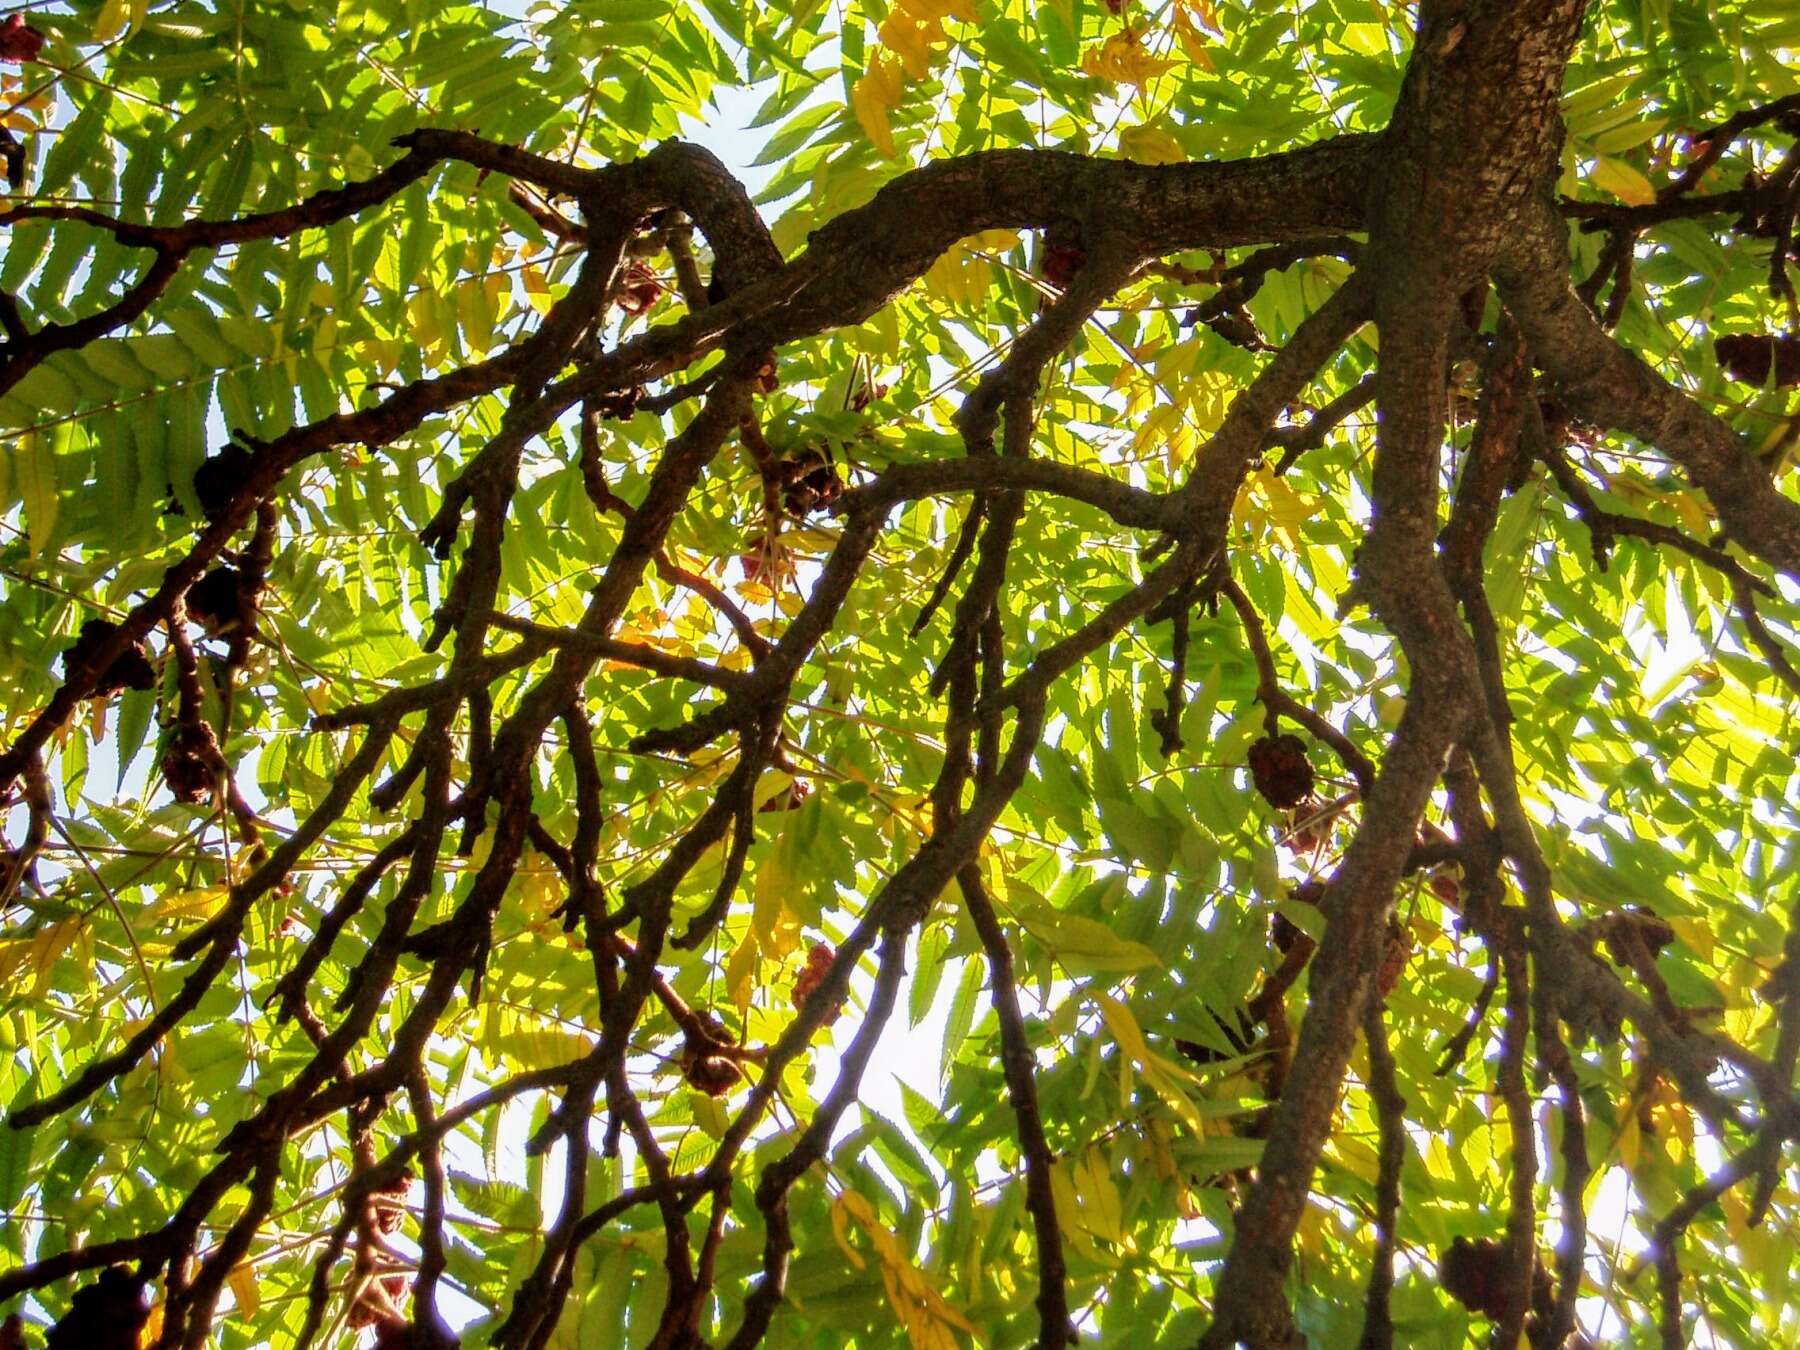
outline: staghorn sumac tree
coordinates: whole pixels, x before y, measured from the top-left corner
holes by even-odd
[[[0,293],[0,661],[5,667],[0,945],[0,1344],[291,1346],[1359,1345],[1791,1344],[1800,961],[1794,845],[1800,518],[1794,483],[1800,8],[1783,0],[1296,0],[844,0],[576,0],[556,8],[69,0],[5,16]]]

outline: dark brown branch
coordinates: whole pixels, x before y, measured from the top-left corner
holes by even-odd
[[[1283,1344],[1294,1328],[1282,1290],[1300,1220],[1363,1009],[1373,994],[1392,899],[1448,748],[1484,707],[1473,644],[1456,617],[1454,600],[1434,554],[1447,355],[1458,298],[1499,246],[1525,192],[1553,168],[1561,133],[1556,111],[1564,66],[1580,31],[1579,0],[1483,3],[1421,6],[1419,31],[1393,125],[1383,134],[1396,172],[1382,177],[1365,266],[1379,328],[1377,452],[1372,478],[1373,526],[1360,551],[1355,591],[1398,638],[1412,668],[1407,706],[1365,804],[1360,825],[1329,887],[1326,930],[1313,966],[1310,1004],[1284,1095],[1276,1107],[1255,1185],[1244,1203],[1203,1346],[1219,1350],[1247,1341],[1256,1350]],[[1415,242],[1428,229],[1435,247],[1422,257]]]
[[[1533,985],[1534,1009],[1539,1057],[1557,1088],[1561,1115],[1561,1147],[1562,1173],[1558,1181],[1558,1217],[1562,1231],[1558,1241],[1556,1301],[1544,1336],[1548,1344],[1561,1347],[1575,1331],[1587,1242],[1587,1217],[1585,1191],[1592,1170],[1588,1159],[1586,1118],[1576,1068],[1556,1021],[1553,1002],[1540,975]]]
[[[1384,1018],[1380,1007],[1372,1002],[1364,1012],[1363,1029],[1369,1064],[1368,1091],[1377,1119],[1379,1137],[1374,1248],[1372,1253],[1369,1282],[1365,1298],[1365,1325],[1359,1345],[1360,1350],[1392,1350],[1394,1331],[1390,1304],[1401,1197],[1401,1173],[1406,1153],[1405,1119],[1407,1104],[1398,1087],[1395,1063],[1388,1043]]]
[[[1696,197],[1674,197],[1640,205],[1611,202],[1578,202],[1564,199],[1559,205],[1560,213],[1567,218],[1636,231],[1673,220],[1720,214],[1741,214],[1755,203],[1756,194],[1750,190],[1739,189]],[[1596,274],[1604,276],[1604,266]]]
[[[1531,1102],[1523,1068],[1530,1029],[1531,1004],[1524,951],[1512,942],[1503,942],[1498,952],[1505,995],[1505,1016],[1495,1090],[1505,1105],[1510,1136],[1506,1246],[1508,1261],[1504,1315],[1495,1323],[1495,1343],[1515,1346],[1522,1336],[1531,1304],[1533,1280],[1537,1269],[1535,1194],[1537,1158]]]
[[[750,1350],[761,1342],[784,1292],[787,1262],[795,1246],[788,1217],[787,1196],[793,1185],[821,1158],[844,1111],[855,1101],[861,1081],[895,1005],[900,981],[905,972],[906,928],[889,928],[882,936],[877,976],[864,1017],[849,1047],[840,1056],[837,1078],[793,1148],[763,1170],[754,1195],[766,1226],[762,1273],[745,1300],[743,1324],[727,1344],[727,1350]]]
[[[1045,460],[982,457],[893,466],[868,483],[844,493],[835,508],[841,513],[886,509],[906,500],[952,492],[1043,491],[1095,507],[1123,526],[1164,532],[1177,523],[1173,500],[1098,473]]]
[[[1651,1240],[1651,1255],[1656,1268],[1660,1307],[1659,1326],[1662,1350],[1681,1350],[1690,1344],[1683,1325],[1678,1241],[1701,1213],[1717,1201],[1719,1197],[1765,1166],[1771,1155],[1779,1156],[1783,1141],[1779,1131],[1765,1130],[1753,1144],[1728,1160],[1719,1170],[1688,1192],[1654,1227]]]
[[[1446,1044],[1435,1072],[1440,1077],[1459,1066],[1470,1045],[1483,1026],[1487,1012],[1498,990],[1500,978],[1500,966],[1497,956],[1490,950],[1487,971],[1480,989],[1463,1024]]]
[[[1220,589],[1239,614],[1258,673],[1258,698],[1263,704],[1273,730],[1274,719],[1283,715],[1303,727],[1317,739],[1331,748],[1357,783],[1359,791],[1366,796],[1375,782],[1375,767],[1368,758],[1349,738],[1327,719],[1288,693],[1280,686],[1265,628],[1248,596],[1234,580],[1226,580]]]
[[[1330,256],[1355,264],[1361,257],[1361,244],[1347,236],[1340,235],[1322,238],[1298,240],[1256,251],[1242,261],[1226,269],[1220,274],[1218,291],[1184,315],[1183,325],[1209,324],[1240,309],[1259,292],[1270,273],[1285,270],[1306,259]]]
[[[1075,1339],[1070,1321],[1064,1258],[1051,1181],[1054,1160],[1044,1131],[1035,1085],[1036,1064],[1018,999],[1013,955],[977,869],[969,865],[957,874],[962,897],[986,952],[990,970],[992,1002],[999,1022],[1002,1048],[1001,1060],[1025,1166],[1026,1206],[1031,1215],[1037,1248],[1039,1335],[1039,1350],[1056,1350]]]
[[[1368,406],[1375,400],[1374,376],[1368,376],[1318,410],[1302,425],[1276,428],[1269,433],[1268,441],[1271,448],[1279,448],[1282,453],[1273,471],[1279,475],[1287,473],[1304,455],[1323,446],[1329,434],[1350,417]]]
[[[1754,555],[1791,576],[1800,577],[1800,505],[1776,490],[1762,465],[1729,426],[1662,379],[1612,339],[1574,295],[1567,282],[1568,254],[1562,221],[1546,203],[1524,214],[1499,273],[1503,298],[1517,318],[1536,357],[1566,405],[1586,421],[1628,433],[1675,459],[1706,494],[1729,536]]]
[[[493,613],[488,617],[492,626],[519,635],[534,638],[545,648],[568,646],[592,658],[634,666],[653,673],[728,690],[743,687],[751,677],[703,661],[662,652],[645,644],[620,641],[567,628],[556,628],[502,613]]]

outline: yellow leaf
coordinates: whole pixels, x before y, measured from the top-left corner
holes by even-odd
[[[1231,524],[1234,530],[1248,532],[1252,543],[1259,542],[1268,529],[1269,520],[1254,491],[1254,479],[1250,479],[1240,486],[1234,501]]]
[[[1666,920],[1681,941],[1691,948],[1705,961],[1709,963],[1713,960],[1715,949],[1715,938],[1712,928],[1705,919],[1694,917],[1676,917]]]
[[[1233,525],[1249,529],[1256,539],[1271,527],[1279,531],[1288,545],[1297,547],[1299,543],[1299,527],[1314,513],[1310,502],[1295,492],[1268,468],[1262,468],[1249,476],[1239,490],[1233,513]]]
[[[1628,205],[1643,206],[1653,204],[1656,199],[1656,190],[1645,175],[1625,161],[1606,155],[1596,156],[1591,178],[1596,184]]]
[[[77,917],[60,920],[47,926],[31,939],[27,963],[34,974],[33,997],[42,994],[50,982],[57,961],[68,949],[81,930],[82,920]]]
[[[420,290],[410,299],[407,306],[410,331],[415,335],[420,345],[428,351],[441,348],[445,341],[444,329],[440,320],[438,296],[432,290]]]
[[[1166,164],[1186,161],[1187,155],[1180,142],[1167,130],[1151,125],[1139,125],[1121,130],[1119,138],[1121,150],[1127,159],[1146,164]]]
[[[1128,83],[1140,89],[1176,63],[1170,59],[1153,57],[1141,44],[1143,31],[1129,25],[1096,49],[1091,49],[1083,56],[1082,67],[1087,73],[1112,83]]]
[[[1129,1095],[1129,1065],[1134,1062],[1142,1068],[1145,1081],[1166,1103],[1195,1135],[1204,1135],[1203,1119],[1179,1083],[1182,1077],[1194,1082],[1193,1075],[1153,1052],[1135,1018],[1126,1004],[1096,990],[1089,989],[1109,1030],[1122,1051],[1121,1078],[1121,1096]]]
[[[586,1057],[593,1049],[589,1038],[578,1033],[551,1027],[531,1027],[517,1030],[489,1039],[488,1044],[524,1069],[548,1069],[573,1063]]]
[[[992,268],[986,258],[979,256],[965,243],[958,243],[942,254],[921,279],[928,293],[954,304],[976,303],[984,299],[993,281]]]
[[[1677,492],[1668,494],[1666,500],[1680,518],[1682,525],[1691,533],[1705,536],[1711,534],[1711,516],[1696,494],[1692,492]]]
[[[1340,1133],[1333,1136],[1330,1147],[1340,1163],[1346,1170],[1372,1185],[1376,1182],[1379,1171],[1379,1160],[1374,1151],[1361,1141],[1349,1138]]]
[[[528,265],[521,269],[520,278],[528,300],[534,309],[541,315],[547,312],[553,301],[549,281],[543,270],[535,265]]]
[[[883,47],[897,55],[907,74],[915,80],[923,80],[930,74],[932,47],[945,39],[941,25],[935,17],[920,24],[901,11],[895,11],[878,28],[878,39]]]
[[[254,1267],[247,1262],[240,1262],[226,1275],[226,1281],[236,1300],[236,1307],[232,1315],[237,1318],[253,1317],[260,1308],[260,1294]]]
[[[133,16],[130,0],[104,0],[95,18],[91,41],[97,43],[110,42],[122,33]]]
[[[161,897],[150,907],[149,915],[161,920],[192,917],[207,918],[217,911],[229,894],[228,888],[216,886],[171,892]]]
[[[1636,1170],[1641,1151],[1641,1137],[1637,1112],[1633,1109],[1628,1109],[1625,1114],[1625,1119],[1618,1138],[1618,1148],[1620,1159],[1628,1170]]]
[[[859,1271],[866,1265],[849,1241],[847,1220],[852,1219],[863,1229],[881,1261],[883,1283],[891,1306],[907,1331],[912,1345],[955,1347],[956,1341],[950,1334],[951,1328],[972,1334],[975,1329],[965,1316],[941,1296],[930,1277],[913,1265],[897,1237],[883,1224],[867,1199],[854,1191],[844,1190],[832,1206],[833,1231],[838,1244]]]
[[[1307,1204],[1303,1210],[1296,1232],[1298,1244],[1302,1250],[1310,1255],[1319,1256],[1323,1254],[1327,1230],[1327,1215],[1317,1204]]]
[[[28,956],[31,948],[31,939],[17,938],[0,941],[0,986],[10,986],[14,978]]]
[[[1099,1264],[1111,1264],[1106,1255],[1095,1243],[1086,1225],[1082,1220],[1080,1203],[1070,1172],[1070,1165],[1065,1161],[1057,1161],[1051,1169],[1051,1188],[1060,1228],[1066,1242],[1080,1253]]]
[[[1173,1153],[1171,1132],[1166,1121],[1153,1117],[1147,1124],[1147,1139],[1151,1159],[1158,1179],[1166,1182],[1176,1179],[1180,1173]]]
[[[844,1191],[831,1207],[831,1219],[834,1237],[840,1248],[856,1270],[860,1271],[866,1268],[866,1262],[848,1241],[847,1217],[852,1209],[848,1198],[854,1195],[857,1200],[863,1199],[854,1192]]]
[[[1129,1251],[1132,1245],[1124,1230],[1121,1198],[1104,1153],[1096,1147],[1091,1147],[1076,1169],[1074,1178],[1086,1217],[1097,1235]]]
[[[1268,469],[1259,472],[1259,487],[1268,503],[1269,517],[1275,528],[1282,533],[1290,546],[1299,546],[1298,529],[1314,513],[1311,503],[1288,486],[1285,481]]]
[[[969,22],[978,22],[978,16],[972,0],[899,0],[898,8],[921,22],[953,17]]]
[[[868,74],[853,84],[851,99],[853,110],[866,135],[884,157],[893,158],[896,150],[887,114],[889,105],[883,101],[880,85]]]
[[[1182,419],[1182,410],[1176,403],[1158,403],[1140,417],[1133,439],[1133,451],[1140,456],[1147,457],[1157,446],[1166,444]],[[1155,390],[1147,380],[1133,386],[1128,393],[1128,405],[1155,399]]]
[[[1208,40],[1189,16],[1186,7],[1178,5],[1174,17],[1174,30],[1183,50],[1190,60],[1208,73],[1216,73],[1216,67],[1209,49]]]
[[[725,973],[725,986],[729,996],[742,1017],[751,1002],[752,984],[758,962],[758,950],[756,940],[753,934],[747,932],[733,952],[727,963]]]
[[[800,888],[800,866],[803,861],[798,822],[802,819],[802,812],[786,812],[782,833],[758,870],[753,899],[750,935],[764,956],[777,963],[798,948],[800,936],[800,924],[788,902]],[[775,791],[786,790],[783,783]],[[777,778],[774,773],[764,778]]]
[[[458,322],[471,350],[484,353],[492,347],[498,311],[492,291],[479,280],[459,284],[455,293]]]

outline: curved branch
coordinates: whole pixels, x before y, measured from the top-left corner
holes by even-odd
[[[1800,504],[1778,492],[1761,464],[1728,425],[1661,378],[1605,332],[1569,286],[1566,229],[1548,202],[1539,201],[1521,216],[1520,227],[1502,262],[1499,274],[1502,295],[1522,327],[1536,357],[1567,407],[1588,422],[1629,433],[1673,458],[1706,493],[1729,536],[1751,553],[1790,576],[1800,578]]]

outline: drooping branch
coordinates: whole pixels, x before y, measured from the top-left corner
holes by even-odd
[[[989,964],[992,1002],[1000,1025],[1003,1070],[1014,1115],[1025,1169],[1026,1200],[1037,1246],[1039,1335],[1039,1350],[1053,1350],[1069,1343],[1075,1334],[1070,1322],[1062,1241],[1051,1184],[1053,1157],[1045,1134],[1035,1085],[1036,1063],[1019,1003],[1013,956],[978,871],[966,866],[958,875],[961,896],[983,944]]]

